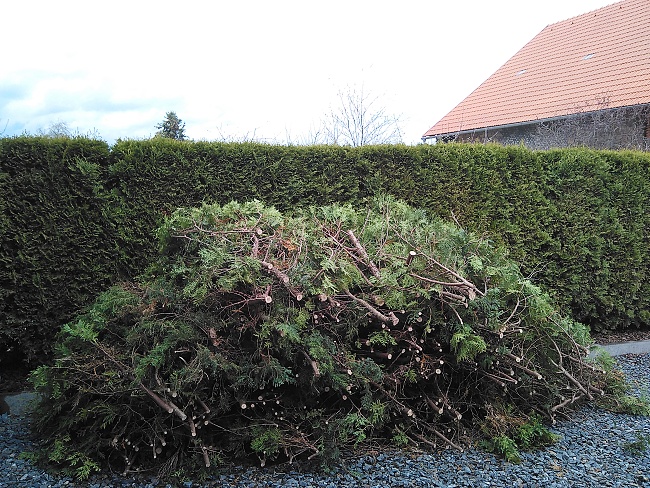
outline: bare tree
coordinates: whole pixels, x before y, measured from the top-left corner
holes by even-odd
[[[327,144],[327,142],[322,123],[322,121],[320,126],[311,125],[307,131],[298,137],[293,136],[289,130],[285,130],[285,142],[289,145],[299,145],[303,146],[310,145],[316,145]]]
[[[38,135],[46,137],[55,138],[63,137],[64,138],[70,138],[74,136],[73,131],[71,130],[66,122],[60,120],[52,123],[45,129],[39,129],[37,133]]]
[[[70,128],[68,123],[64,121],[59,120],[56,122],[51,123],[47,128],[41,128],[37,130],[36,135],[43,137],[54,138],[84,138],[98,140],[102,139],[99,131],[95,128],[84,133],[83,134],[79,128],[73,129]]]
[[[223,124],[221,124],[216,127],[216,129],[219,135],[217,140],[221,142],[236,143],[252,143],[250,142],[264,143],[273,142],[272,140],[266,139],[262,137],[258,136],[257,131],[259,129],[255,128],[251,131],[247,131],[239,135],[235,134],[224,128]]]
[[[349,87],[338,92],[338,104],[331,108],[329,113],[323,121],[321,130],[315,133],[318,139],[322,138],[323,142],[331,144],[358,146],[373,144],[386,144],[402,142],[399,117],[391,114],[378,101],[378,97],[366,92],[362,84],[361,88]]]

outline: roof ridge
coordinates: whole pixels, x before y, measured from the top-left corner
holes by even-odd
[[[631,0],[617,0],[605,6],[571,17],[549,24],[545,27],[549,27],[555,25],[564,23],[570,20],[577,19],[581,17],[585,17],[596,12],[609,8],[616,4],[621,4],[627,2]]]

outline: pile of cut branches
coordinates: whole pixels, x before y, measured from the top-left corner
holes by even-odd
[[[125,472],[154,468],[166,475],[189,465],[208,467],[227,461],[259,458],[260,463],[298,459],[334,460],[343,449],[373,445],[464,448],[479,433],[492,437],[508,434],[508,422],[519,425],[531,418],[553,421],[578,404],[603,394],[604,374],[585,360],[590,339],[586,328],[558,314],[547,296],[521,275],[516,265],[486,239],[433,218],[392,198],[382,197],[362,211],[338,205],[312,209],[292,217],[256,202],[178,210],[159,230],[160,258],[138,283],[124,283],[105,292],[88,311],[62,329],[54,365],[37,369],[32,378],[44,396],[35,424],[61,462],[104,462]]]

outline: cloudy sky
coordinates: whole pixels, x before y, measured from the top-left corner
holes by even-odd
[[[122,1],[23,0],[6,4],[2,10],[3,55],[0,64],[0,131],[7,135],[35,133],[59,121],[82,133],[94,132],[112,144],[117,138],[148,138],[168,111],[175,111],[185,123],[188,137],[207,140],[253,138],[278,143],[306,141],[335,101],[338,91],[363,86],[388,113],[401,117],[404,143],[417,144],[423,134],[547,25],[608,5],[613,0],[546,0],[540,3],[517,0],[467,0],[454,2],[438,0],[369,1],[365,0],[332,0],[325,2],[302,0]]]

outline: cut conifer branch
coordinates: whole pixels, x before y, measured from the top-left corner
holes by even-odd
[[[168,401],[169,405],[172,409],[173,413],[174,413],[178,416],[181,421],[185,421],[187,419],[187,415],[177,406],[173,403],[174,402]]]
[[[484,293],[475,286],[475,285],[464,278],[459,274],[435,259],[430,256],[427,256],[427,260],[433,263],[444,271],[444,272],[460,281],[466,285],[468,289],[473,290],[476,294],[480,296],[484,296]]]
[[[484,239],[431,218],[391,198],[382,198],[361,212],[342,206],[315,208],[287,216],[258,202],[206,205],[197,209],[178,209],[159,230],[162,256],[138,282],[114,286],[99,297],[95,305],[63,328],[57,350],[67,352],[39,373],[45,400],[35,424],[46,440],[83,436],[83,454],[97,460],[119,458],[127,470],[150,470],[205,469],[212,453],[229,463],[245,452],[267,463],[331,457],[360,448],[392,447],[391,433],[397,431],[425,447],[444,444],[461,450],[467,440],[462,432],[474,432],[492,405],[508,405],[518,422],[539,411],[553,420],[591,398],[607,383],[604,372],[584,364],[581,347],[589,338],[580,325],[558,315],[548,296],[524,278],[503,253]],[[101,415],[79,415],[87,411],[108,412]]]
[[[277,278],[297,301],[301,301],[304,297],[304,293],[296,288],[290,285],[290,280],[289,276],[285,273],[276,268],[273,264],[261,260],[262,267]]]
[[[255,259],[257,259],[259,254],[259,247],[260,243],[259,238],[254,233],[252,236],[253,244],[251,252],[251,256]]]
[[[381,275],[378,268],[370,258],[367,252],[363,246],[356,237],[352,229],[347,231],[347,234],[360,256],[361,256],[370,270],[373,276],[381,280]]]
[[[448,395],[443,394],[438,385],[436,385],[436,390],[438,394],[440,401],[446,409],[452,413],[454,418],[458,420],[462,419],[462,414],[449,403]]]
[[[211,413],[211,409],[199,398],[196,398],[196,400],[202,408],[203,408],[206,415]]]
[[[209,468],[211,464],[210,461],[208,452],[206,447],[205,446],[201,446],[202,455],[203,455],[204,464],[206,468]]]
[[[153,399],[155,403],[168,413],[173,413],[174,409],[171,405],[166,402],[155,393],[149,389],[140,382],[139,383],[139,387]]]
[[[514,362],[509,363],[514,367],[515,367],[523,371],[529,375],[539,380],[543,380],[543,375],[536,371],[529,368],[522,364],[522,358],[516,356],[510,353],[506,353],[505,356]]]
[[[410,250],[405,260],[405,263],[407,267],[410,266],[411,263],[415,256],[416,257],[417,256],[417,252],[412,250]]]
[[[433,434],[450,446],[455,449],[461,452],[464,451],[463,447],[459,446],[446,436],[436,429],[427,424],[423,424],[422,427],[429,432]],[[416,435],[420,439],[423,437]]]
[[[320,377],[320,371],[317,362],[311,358],[307,352],[303,350],[302,353],[305,357],[309,363],[313,371],[315,379]]]
[[[289,284],[290,280],[289,276],[278,269],[272,264],[261,260],[261,264],[263,267],[265,269],[276,277],[279,281],[285,285]]]
[[[399,323],[399,318],[393,313],[395,312],[390,312],[388,316],[383,314],[376,309],[370,304],[366,301],[360,298],[353,295],[349,290],[345,289],[344,293],[354,301],[358,303],[368,310],[371,316],[381,322],[395,326]]]
[[[565,407],[570,404],[572,404],[581,400],[584,396],[584,394],[582,394],[578,396],[574,395],[570,398],[564,400],[558,404],[552,407],[551,408],[551,412],[555,412],[560,409]]]

